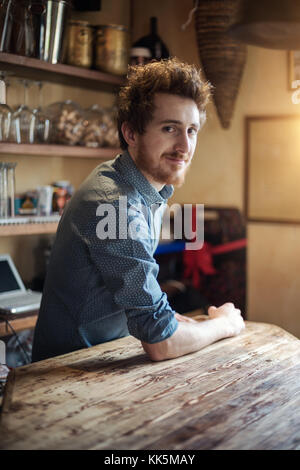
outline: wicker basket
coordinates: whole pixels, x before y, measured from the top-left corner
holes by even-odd
[[[229,128],[247,56],[247,46],[232,38],[227,32],[229,27],[235,22],[238,12],[239,0],[200,0],[195,15],[195,23],[198,47],[202,66],[207,79],[214,86],[213,97],[221,124],[225,128]]]

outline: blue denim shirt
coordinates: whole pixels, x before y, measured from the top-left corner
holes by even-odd
[[[41,306],[34,336],[32,359],[35,361],[112,340],[130,334],[140,340],[152,343],[161,341],[171,336],[176,330],[178,323],[165,295],[161,290],[157,278],[159,267],[153,256],[158,243],[162,217],[166,202],[173,192],[173,187],[167,185],[159,192],[149,183],[136,166],[127,151],[113,160],[97,166],[72,197],[65,209],[58,228],[47,271]]]

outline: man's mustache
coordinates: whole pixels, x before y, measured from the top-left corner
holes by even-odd
[[[189,161],[189,157],[178,153],[176,152],[172,152],[174,153],[166,153],[163,155],[173,159],[178,160],[180,160]]]

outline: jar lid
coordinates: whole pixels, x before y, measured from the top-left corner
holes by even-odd
[[[151,52],[148,48],[136,47],[135,48],[131,48],[130,56],[133,57],[143,57],[150,58],[152,57]]]
[[[111,24],[106,24],[104,25],[96,25],[95,28],[97,29],[110,28],[124,31],[128,31],[128,29],[127,27],[123,25]]]
[[[73,0],[52,0],[53,3],[61,3],[65,4],[69,7],[72,7],[73,5]],[[47,3],[47,0],[39,0],[40,3]]]
[[[88,21],[76,20],[70,19],[72,20],[69,20],[68,24],[71,25],[76,25],[88,27],[92,27],[91,26]]]

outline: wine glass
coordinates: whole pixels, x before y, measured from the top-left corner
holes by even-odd
[[[31,143],[31,144],[36,142],[36,135],[35,122],[34,115],[32,111],[28,106],[28,93],[29,81],[24,79],[19,81],[23,84],[24,90],[24,104],[20,105],[18,109],[13,113],[11,121],[11,136],[13,141],[17,143]]]
[[[5,73],[1,71],[0,76],[0,141],[8,141],[9,139],[10,128],[11,122],[11,118],[12,112],[10,108],[7,104],[7,98],[6,100],[8,82],[7,82]]]
[[[38,142],[43,143],[47,143],[50,139],[50,135],[51,121],[45,110],[43,106],[42,99],[42,94],[43,82],[39,81],[34,83],[38,86],[38,106],[32,110],[34,123],[33,124],[35,130],[34,131]]]

